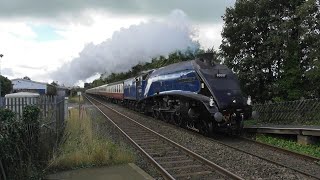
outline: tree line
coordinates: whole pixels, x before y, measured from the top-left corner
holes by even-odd
[[[223,17],[224,23],[222,34],[222,43],[218,52],[212,49],[204,50],[198,50],[195,52],[188,51],[184,53],[178,51],[170,54],[167,58],[162,56],[153,59],[150,63],[139,64],[131,68],[128,72],[118,73],[112,73],[104,79],[104,75],[91,83],[93,87],[108,83],[125,79],[136,75],[141,71],[149,69],[158,68],[169,64],[192,59],[199,53],[206,51],[214,52],[214,59],[225,64],[237,74],[241,84],[242,89],[246,95],[250,95],[255,102],[272,102],[295,100],[303,98],[315,98],[320,96],[320,64],[319,60],[320,54],[320,7],[319,0],[237,0],[234,7],[227,8]]]

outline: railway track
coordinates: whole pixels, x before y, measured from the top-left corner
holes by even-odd
[[[289,154],[298,158],[300,158],[314,162],[319,162],[320,164],[320,158],[319,158],[304,154],[292,151],[279,147],[268,144],[254,140],[244,137],[239,137],[240,139],[253,143],[255,143],[266,148],[274,150],[278,152],[285,153],[285,154]]]
[[[188,179],[192,178],[201,179],[242,179],[242,178],[221,167],[216,164],[197,154],[158,133],[141,124],[133,119],[119,112],[100,101],[92,97],[84,96],[90,102],[109,120],[113,123],[126,138],[143,153],[158,170],[165,179]]]
[[[312,167],[310,167],[312,165],[316,167],[320,168],[320,164],[316,164],[320,162],[320,158],[313,157],[295,152],[280,148],[270,145],[249,139],[248,138],[240,137],[233,139],[220,138],[222,137],[219,138],[210,138],[211,141],[214,141],[220,144],[241,152],[245,153],[263,160],[292,170],[300,173],[315,179],[320,179],[320,173],[319,171],[315,171]],[[305,169],[300,169],[298,168],[300,167],[295,164],[291,164],[287,162],[281,161],[281,159],[279,158],[273,158],[269,156],[265,156],[260,154],[258,149],[253,146],[259,146],[262,148],[267,148],[267,149],[275,151],[279,153],[280,152],[281,154],[290,156],[293,158],[298,158],[302,160],[308,161],[309,167],[311,168]],[[253,150],[255,151],[251,150],[250,149],[255,149]]]

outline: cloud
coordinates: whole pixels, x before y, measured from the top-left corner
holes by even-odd
[[[79,57],[75,58],[71,61],[65,64],[51,74],[52,79],[68,84],[75,84],[80,80],[84,80],[98,73],[102,73],[121,72],[129,70],[133,66],[140,62],[150,61],[152,57],[155,57],[161,55],[167,55],[172,52],[178,50],[195,49],[199,48],[199,44],[193,40],[194,31],[183,11],[179,10],[174,10],[164,21],[156,20],[151,20],[147,22],[136,25],[133,25],[128,28],[123,28],[118,31],[114,32],[111,38],[106,40],[99,44],[95,45],[93,43],[87,44],[83,50],[79,53]]]
[[[37,70],[44,69],[46,70],[46,67],[44,66],[38,66],[40,67],[25,65],[18,65],[17,67],[25,69]]]
[[[14,75],[12,69],[8,68],[5,68],[1,69],[1,74],[5,76],[13,76]]]
[[[5,55],[0,59],[1,63],[1,69],[8,68],[13,70],[13,75],[8,78],[20,78],[26,76],[38,81],[48,82],[52,82],[52,78],[48,76],[48,72],[51,72],[67,62],[78,56],[78,53],[84,48],[85,44],[92,42],[97,45],[106,39],[111,37],[113,32],[120,29],[122,27],[128,27],[133,24],[138,24],[147,20],[142,18],[132,17],[123,18],[97,13],[90,13],[88,18],[93,19],[93,23],[89,26],[82,24],[69,24],[55,23],[51,21],[44,21],[40,20],[26,21],[20,20],[10,21],[10,19],[4,20],[0,20],[0,53]],[[53,36],[46,36],[46,32],[51,34],[54,32]],[[36,29],[40,27],[40,31]]]
[[[169,0],[165,1],[153,0],[110,0],[106,1],[96,0],[58,0],[50,1],[28,0],[2,0],[0,7],[0,18],[34,17],[39,18],[59,18],[64,21],[67,17],[73,19],[85,19],[85,23],[90,23],[90,19],[88,19],[82,14],[86,10],[96,10],[107,11],[114,14],[129,16],[132,15],[145,16],[161,16],[165,15],[173,9],[179,8],[188,14],[193,21],[202,22],[210,22],[214,23],[221,22],[221,17],[224,13],[226,7],[233,6],[236,0],[197,0],[199,1],[191,0]]]

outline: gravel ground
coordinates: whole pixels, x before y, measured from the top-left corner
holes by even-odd
[[[139,167],[145,171],[147,173],[156,179],[162,179],[161,175],[159,174],[155,168],[153,168],[152,164],[145,158],[143,154],[142,154],[121,134],[120,133],[116,127],[101,114],[99,110],[98,110],[93,106],[88,104],[91,102],[86,101],[84,105],[89,115],[92,117],[93,121],[93,126],[101,135],[110,140],[114,143],[120,146],[121,148],[126,149],[130,151],[134,154],[135,158],[135,159],[134,163]]]
[[[138,113],[117,105],[108,103],[111,107],[115,108],[120,112],[129,116],[144,125],[180,144],[186,147],[208,159],[217,164],[242,177],[246,179],[313,179],[311,178],[284,167],[273,164],[260,159],[242,152],[237,151],[212,141],[207,138],[197,135],[188,131],[160,121],[156,120],[151,117],[145,116]],[[273,157],[273,154],[269,155]]]
[[[257,152],[259,152],[259,156],[263,158],[267,158],[272,161],[279,162],[284,165],[288,167],[290,167],[301,170],[308,173],[320,178],[320,166],[317,162],[313,162],[309,160],[302,159],[301,157],[296,157],[289,154],[279,152],[271,149],[267,149],[264,147],[260,145],[246,140],[236,139],[227,138],[223,138],[223,143],[227,144],[233,147],[236,147],[246,152],[252,153],[253,154],[257,154]]]

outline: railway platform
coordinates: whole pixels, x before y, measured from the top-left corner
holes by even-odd
[[[318,137],[319,139],[320,135],[320,126],[304,126],[284,125],[251,125],[249,126],[245,126],[244,128],[246,132],[252,133],[271,134],[293,135],[297,135],[297,142],[301,144],[312,144],[316,142],[316,138]]]
[[[133,163],[128,163],[130,164],[121,165],[117,166],[105,167],[90,168],[74,170],[67,171],[61,172],[54,174],[49,175],[43,179],[47,180],[56,180],[60,179],[67,180],[88,180],[86,179],[95,180],[130,180],[134,179],[149,180],[153,179],[150,175],[145,172]]]

